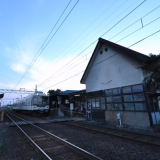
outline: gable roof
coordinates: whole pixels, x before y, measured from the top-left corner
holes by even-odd
[[[112,42],[104,39],[103,38],[99,38],[98,42],[94,50],[89,62],[88,63],[88,64],[80,81],[80,83],[83,83],[83,80],[87,72],[91,66],[90,66],[94,56],[97,52],[96,52],[98,48],[99,48],[101,44],[105,44],[110,47],[113,48],[123,54],[134,58],[135,59],[141,62],[144,62],[145,60],[148,56],[138,52],[125,47]]]

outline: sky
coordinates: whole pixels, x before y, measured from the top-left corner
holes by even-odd
[[[0,0],[0,74],[0,89],[5,89],[18,90],[21,88],[25,88],[25,90],[34,90],[37,84],[37,89],[46,93],[52,89],[61,89],[62,91],[69,90],[78,90],[85,89],[85,85],[80,83],[82,76],[95,47],[100,37],[126,47],[147,55],[160,53],[160,0],[76,0]],[[27,95],[15,94],[11,93],[9,94],[5,94],[4,98],[1,100],[2,104],[10,103],[14,102],[14,99],[26,96]]]

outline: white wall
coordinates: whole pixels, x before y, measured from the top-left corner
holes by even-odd
[[[136,84],[142,83],[143,79],[143,75],[142,70],[138,67],[140,67],[140,63],[133,59],[121,53],[119,53],[111,48],[109,48],[104,45],[98,50],[98,51],[95,57],[94,58],[92,66],[85,79],[86,87],[86,92],[90,92],[98,90],[102,90],[106,89],[119,87]],[[108,51],[103,50],[106,48],[107,47],[108,49]],[[103,51],[102,55],[99,51]]]

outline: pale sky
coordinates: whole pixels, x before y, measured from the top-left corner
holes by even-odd
[[[147,55],[150,53],[156,54],[160,54],[160,0],[78,0],[0,0],[0,74],[0,89],[17,89],[24,88],[27,90],[34,90],[36,85],[40,91],[47,93],[48,89],[75,90],[85,89],[85,85],[80,84],[80,80],[96,45],[99,37],[106,39],[126,47],[128,47],[141,40],[147,37],[149,37],[129,48]],[[20,97],[21,95],[6,94],[3,100],[5,104],[13,98]]]

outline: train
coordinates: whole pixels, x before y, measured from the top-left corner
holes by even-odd
[[[13,104],[12,108],[10,108],[14,111],[20,112],[22,113],[26,113],[30,114],[35,115],[39,114],[44,115],[48,114],[49,110],[49,96],[44,93],[40,91],[35,91],[34,93],[22,98],[23,99],[18,100],[14,103]]]

